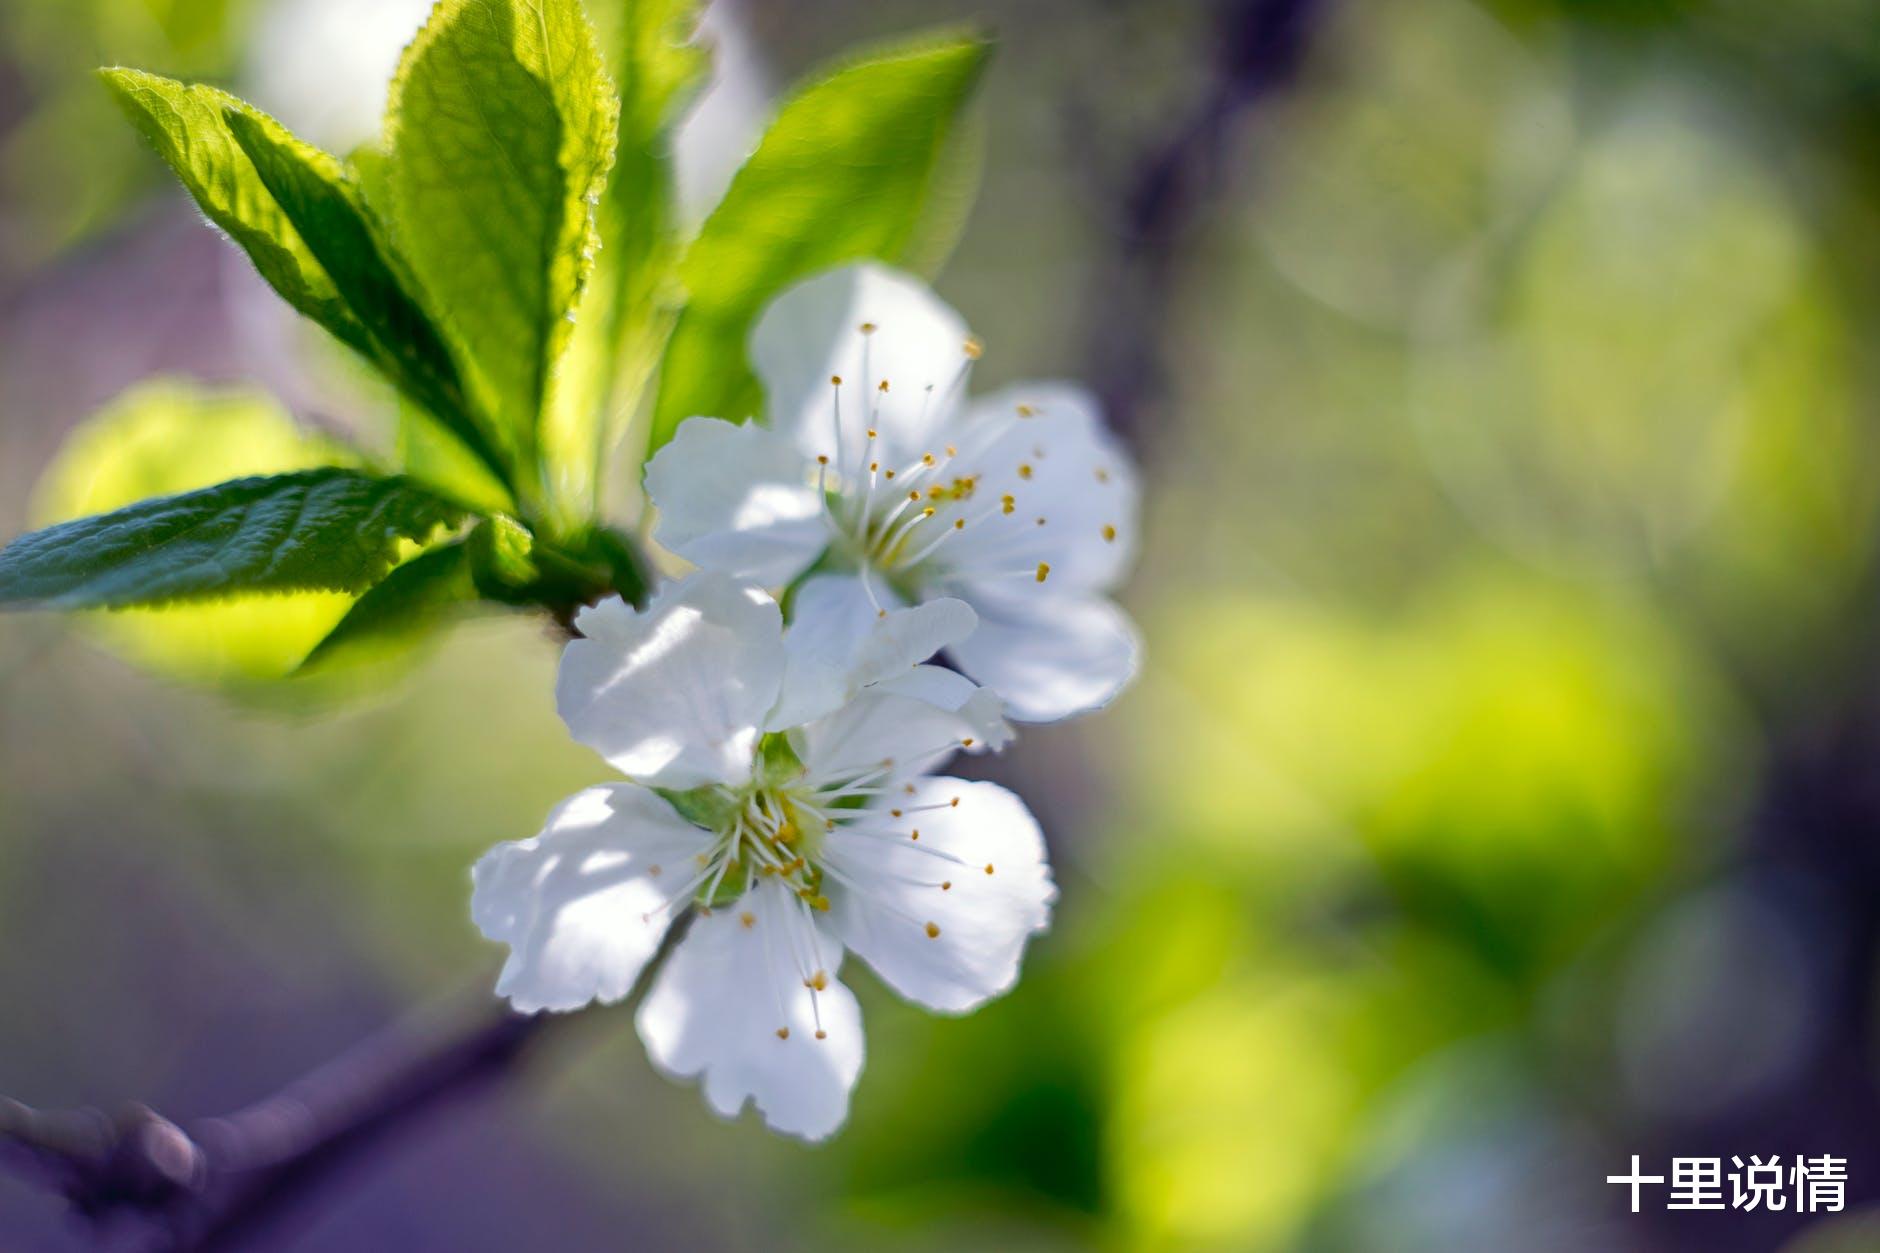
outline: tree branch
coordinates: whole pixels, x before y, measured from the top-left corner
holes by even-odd
[[[112,1116],[96,1109],[42,1112],[0,1097],[0,1160],[62,1194],[79,1215],[99,1223],[130,1222],[142,1225],[146,1248],[173,1253],[226,1249],[272,1220],[341,1167],[352,1164],[427,1117],[506,1078],[548,1038],[589,1015],[518,1015],[480,1000],[473,1010],[445,1021],[421,1017],[400,1023],[266,1098],[233,1113],[181,1126],[143,1105],[130,1105]],[[691,924],[690,909],[677,918],[625,1002],[637,1005],[658,968]]]

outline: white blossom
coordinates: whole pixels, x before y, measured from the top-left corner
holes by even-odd
[[[903,605],[956,597],[976,609],[980,627],[947,650],[960,669],[1002,696],[1015,719],[1046,722],[1103,706],[1125,686],[1136,670],[1139,646],[1132,623],[1108,596],[1127,570],[1137,539],[1137,487],[1133,464],[1105,429],[1089,394],[1068,383],[1021,384],[968,403],[965,385],[982,348],[956,313],[910,276],[868,263],[833,271],[788,290],[770,306],[752,333],[751,358],[768,394],[767,425],[739,425],[713,417],[689,418],[647,467],[646,490],[661,512],[657,536],[667,548],[701,567],[780,587],[815,569],[795,593],[795,627],[855,634],[867,621]]]
[[[917,662],[973,631],[973,611],[945,598],[871,619],[866,630],[842,636],[784,628],[776,601],[721,574],[699,573],[667,587],[641,612],[614,598],[581,613],[560,669],[556,699],[569,729],[630,779],[582,791],[555,810],[538,836],[492,849],[474,868],[473,918],[486,936],[511,947],[496,989],[520,1011],[567,1010],[626,997],[676,914],[696,902],[696,921],[658,973],[635,1019],[652,1061],[672,1077],[700,1077],[708,1104],[728,1118],[752,1100],[773,1129],[808,1139],[824,1138],[841,1124],[865,1054],[858,1005],[839,977],[845,950],[863,959],[898,993],[937,1012],[962,1013],[1013,986],[1028,937],[1046,927],[1055,893],[1038,827],[1021,800],[997,785],[931,775],[953,753],[1002,747],[1010,737],[996,697],[955,673]]]

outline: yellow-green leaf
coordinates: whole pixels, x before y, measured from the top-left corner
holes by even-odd
[[[681,277],[690,298],[667,347],[653,419],[651,448],[662,446],[685,418],[699,414],[741,421],[755,413],[761,395],[744,357],[749,328],[766,303],[789,285],[824,269],[863,257],[905,262],[911,252],[930,257],[935,243],[922,229],[960,122],[990,50],[981,38],[927,38],[834,70],[791,95],[681,262]]]
[[[594,34],[576,0],[443,0],[406,53],[392,88],[384,171],[396,247],[415,273],[446,335],[455,343],[514,463],[537,469],[538,478],[520,487],[526,499],[539,492],[538,432],[555,364],[568,340],[571,318],[594,262],[594,210],[613,157],[619,105],[603,70]]]

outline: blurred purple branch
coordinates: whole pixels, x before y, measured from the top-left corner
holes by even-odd
[[[1147,422],[1166,394],[1163,332],[1169,320],[1183,249],[1201,218],[1228,185],[1227,160],[1231,144],[1253,108],[1292,82],[1331,0],[1225,0],[1215,8],[1213,49],[1202,92],[1193,108],[1132,164],[1121,187],[1111,228],[1116,243],[1092,277],[1084,342],[1084,374],[1102,402],[1111,425],[1140,458],[1149,451],[1145,439]]]
[[[78,1214],[99,1224],[138,1223],[137,1248],[175,1252],[233,1248],[335,1172],[352,1166],[424,1117],[508,1078],[545,1038],[586,1015],[518,1015],[480,1000],[474,1010],[445,1022],[418,1018],[400,1023],[261,1101],[229,1114],[181,1126],[143,1105],[129,1105],[114,1115],[91,1109],[43,1113],[0,1097],[0,1160],[62,1194]],[[674,924],[625,1003],[636,1004],[653,975],[691,922],[688,910]]]
[[[77,1213],[102,1225],[128,1218],[141,1219],[147,1228],[139,1244],[152,1249],[209,1249],[227,1246],[284,1202],[339,1165],[435,1107],[472,1093],[508,1071],[553,1020],[488,1010],[445,1028],[396,1026],[260,1102],[223,1117],[202,1120],[186,1129],[143,1105],[131,1105],[111,1116],[99,1110],[40,1112],[0,1099],[0,1133],[7,1157],[63,1195]]]

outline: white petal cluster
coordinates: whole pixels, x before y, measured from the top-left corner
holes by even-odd
[[[766,423],[737,424],[708,416],[689,419],[646,469],[647,494],[661,513],[657,537],[664,546],[701,567],[780,587],[815,567],[820,590],[794,622],[871,618],[886,608],[945,597],[963,600],[979,613],[980,628],[947,650],[958,668],[1000,694],[1015,719],[1043,723],[1100,708],[1134,677],[1140,647],[1129,619],[1107,596],[1128,570],[1136,545],[1138,490],[1132,461],[1105,429],[1092,398],[1075,384],[1024,383],[969,402],[966,384],[982,349],[960,318],[915,278],[867,263],[834,271],[787,291],[766,311],[753,332],[750,356],[769,396]]]
[[[679,914],[696,913],[640,1003],[635,1024],[653,1062],[670,1076],[699,1079],[708,1104],[726,1118],[753,1102],[772,1129],[814,1141],[840,1127],[865,1056],[858,1004],[839,978],[846,953],[860,958],[900,995],[939,1013],[964,1013],[1013,987],[1027,941],[1048,926],[1055,891],[1039,827],[1022,801],[1000,786],[937,774],[956,753],[998,750],[1012,738],[1006,719],[1048,721],[1104,705],[1135,673],[1138,646],[1132,625],[1107,596],[1126,571],[1136,526],[1135,472],[1082,393],[1062,383],[1022,387],[969,404],[962,393],[979,347],[958,317],[911,277],[862,265],[816,278],[781,296],[756,328],[750,351],[770,397],[768,426],[692,418],[647,469],[662,542],[701,570],[666,586],[641,610],[613,598],[580,613],[558,674],[557,707],[572,733],[626,777],[569,798],[534,838],[495,847],[474,869],[473,919],[510,951],[496,989],[520,1011],[568,1010],[627,997]]]

